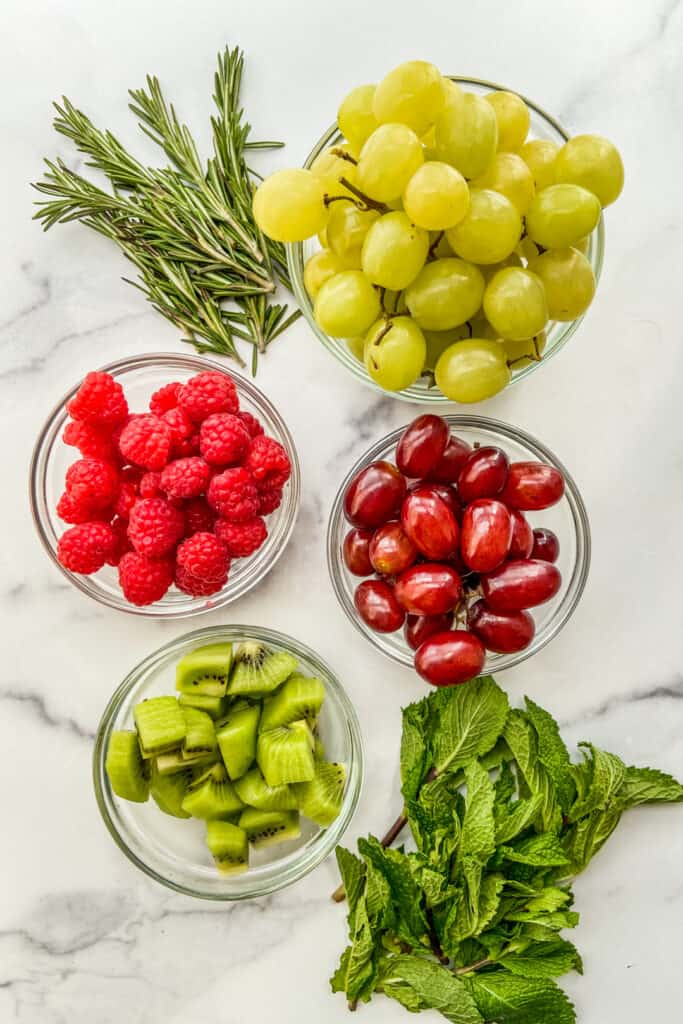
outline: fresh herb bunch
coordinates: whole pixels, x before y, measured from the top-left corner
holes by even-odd
[[[139,280],[129,282],[140,288],[154,307],[180,329],[198,351],[230,356],[244,366],[234,341],[239,337],[253,344],[252,371],[256,370],[258,355],[301,314],[287,315],[287,307],[271,301],[278,282],[290,287],[283,245],[266,238],[257,227],[252,213],[253,175],[246,162],[248,151],[283,146],[280,142],[250,141],[250,125],[244,121],[239,95],[245,57],[237,47],[219,54],[213,96],[218,113],[211,118],[213,153],[204,168],[188,126],[180,122],[172,105],[167,105],[157,78],[147,76],[147,89],[130,90],[130,107],[144,133],[163,149],[171,165],[161,168],[145,167],[109,132],[100,130],[66,98],[56,105],[55,130],[72,141],[87,158],[86,165],[104,173],[112,188],[108,192],[66,166],[62,160],[46,160],[47,174],[33,187],[52,198],[40,202],[36,217],[46,228],[75,219],[115,241],[138,270]]]
[[[401,754],[402,793],[417,851],[388,848],[373,837],[358,840],[359,858],[340,846],[337,857],[349,905],[350,942],[331,981],[333,992],[345,992],[351,1009],[380,991],[411,1011],[435,1008],[454,1024],[571,1024],[576,1020],[574,1007],[552,978],[583,967],[578,950],[558,933],[579,923],[573,907],[572,878],[584,869],[615,829],[624,810],[642,803],[683,801],[683,786],[670,776],[648,768],[628,767],[616,756],[582,743],[583,761],[573,765],[552,715],[527,698],[525,710],[510,709],[506,695],[491,677],[481,677],[461,687],[440,690],[404,709]]]

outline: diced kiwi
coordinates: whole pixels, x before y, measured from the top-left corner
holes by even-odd
[[[137,733],[133,731],[115,731],[110,736],[105,764],[105,768],[112,788],[115,794],[123,799],[135,802],[146,802],[149,795],[149,787],[144,763],[142,757]]]
[[[206,842],[217,868],[221,874],[228,875],[243,873],[248,869],[249,855],[248,839],[244,830],[229,822],[217,820],[209,820],[207,824]]]
[[[314,777],[311,781],[297,784],[292,787],[297,797],[301,813],[322,827],[328,827],[338,816],[341,808],[346,778],[346,770],[344,764],[331,762],[316,762]]]
[[[183,754],[182,749],[178,749],[157,756],[154,760],[155,770],[162,775],[169,775],[184,771],[189,768],[205,768],[216,763],[219,759],[217,749],[212,752],[200,752],[191,756]]]
[[[302,719],[312,721],[317,717],[325,697],[325,687],[319,678],[293,674],[272,697],[264,703],[260,726],[261,732]]]
[[[245,804],[261,810],[277,811],[294,810],[298,809],[298,800],[293,790],[287,785],[271,787],[267,784],[260,770],[256,767],[235,782],[235,788],[239,797]]]
[[[217,763],[191,783],[185,797],[182,802],[182,809],[187,813],[195,817],[203,819],[225,818],[240,811],[244,806],[228,778],[225,768],[221,763]]]
[[[287,651],[273,651],[261,643],[254,641],[248,641],[240,645],[235,656],[235,661],[227,692],[231,696],[245,696],[254,697],[263,696],[273,691],[285,681],[297,667],[297,659]]]
[[[178,702],[181,707],[186,708],[194,708],[205,712],[214,720],[218,719],[226,714],[229,705],[229,701],[226,697],[212,696],[196,693],[180,693],[178,697]]]
[[[217,697],[221,697],[225,695],[232,662],[232,643],[215,643],[198,648],[181,658],[176,667],[176,689],[185,693],[194,693]]]
[[[325,748],[323,743],[319,735],[316,732],[314,735],[314,759],[317,761],[323,761],[325,757]]]
[[[272,787],[298,782],[305,782],[313,779],[315,772],[313,753],[314,740],[308,724],[304,721],[297,721],[259,734],[257,744],[257,762],[268,785]]]
[[[216,735],[213,721],[207,713],[191,708],[182,708],[186,724],[186,734],[181,747],[181,755],[186,761],[191,760],[199,755],[214,754],[217,749]]]
[[[254,762],[256,751],[256,737],[261,709],[259,705],[251,705],[244,701],[235,704],[224,721],[220,723],[216,733],[219,749],[231,780],[239,779]]]
[[[134,718],[138,732],[142,756],[146,758],[152,757],[180,746],[185,736],[186,728],[184,715],[174,696],[163,696],[149,699],[137,704],[134,709]]]
[[[246,808],[241,814],[239,820],[239,827],[245,831],[249,841],[254,847],[263,847],[283,841],[300,838],[299,816],[296,811],[266,811],[253,808]]]
[[[186,768],[173,774],[162,775],[156,766],[152,770],[150,785],[150,794],[158,806],[160,810],[169,815],[180,818],[189,818],[190,814],[182,809],[182,802],[186,795],[193,778],[192,771]]]

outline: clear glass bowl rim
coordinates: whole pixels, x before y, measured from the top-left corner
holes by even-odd
[[[377,392],[384,395],[389,394],[372,380],[361,363],[351,353],[344,350],[337,339],[331,338],[320,329],[314,319],[312,304],[304,285],[303,242],[286,244],[288,268],[293,290],[299,307],[310,328],[328,351],[358,379]],[[507,387],[514,385],[543,366],[564,347],[578,329],[586,313],[575,320],[562,325],[561,335],[555,343],[544,352],[542,360],[533,362],[515,371]],[[409,388],[390,393],[392,397],[402,401],[452,407],[455,403],[446,398],[436,389],[430,389],[414,383]],[[603,265],[605,240],[604,218],[602,214],[592,236],[591,263],[598,285]],[[566,142],[570,135],[560,122],[523,93],[517,92],[530,109],[556,131]],[[306,159],[303,166],[308,168],[321,152],[334,143],[335,137],[340,134],[336,121],[322,136]],[[448,75],[451,80],[465,87],[474,86],[492,91],[507,91],[509,87],[483,79],[466,76]]]
[[[279,546],[273,549],[271,558],[262,562],[254,573],[246,572],[237,588],[230,589],[230,580],[225,588],[208,599],[187,602],[179,607],[164,605],[163,600],[153,605],[138,607],[105,592],[87,577],[80,576],[63,567],[56,556],[56,545],[53,541],[45,492],[45,482],[51,454],[60,437],[62,423],[66,421],[65,406],[77,391],[81,381],[76,384],[56,403],[43,425],[34,446],[29,471],[29,498],[32,516],[40,541],[55,566],[80,591],[99,603],[117,610],[150,618],[179,619],[214,611],[235,601],[257,586],[275,565],[287,546],[297,519],[301,497],[301,473],[298,455],[292,435],[279,412],[263,392],[248,378],[231,367],[227,369],[220,362],[190,353],[161,352],[130,356],[99,367],[98,371],[115,375],[149,367],[166,367],[197,372],[212,370],[229,374],[254,405],[262,407],[275,423],[288,449],[292,470],[282,507],[284,516]]]
[[[525,446],[541,460],[554,466],[562,472],[565,480],[565,495],[574,525],[576,542],[576,557],[566,592],[547,631],[542,635],[538,634],[526,649],[507,655],[495,655],[499,659],[491,671],[499,672],[521,663],[541,650],[560,632],[575,610],[583,593],[588,578],[591,556],[591,538],[588,516],[583,499],[573,478],[564,465],[550,449],[522,429],[491,418],[472,415],[451,414],[444,416],[455,433],[459,427],[485,430],[502,439],[506,439]],[[344,523],[343,502],[345,491],[356,473],[365,466],[379,458],[386,448],[395,446],[408,423],[383,437],[361,455],[346,475],[334,499],[329,517],[326,542],[328,570],[336,597],[347,617],[358,631],[380,652],[399,664],[409,667],[413,664],[410,652],[406,650],[403,655],[380,644],[373,634],[363,629],[352,601],[346,592],[342,551],[335,541],[338,522]]]
[[[284,888],[299,880],[322,863],[341,839],[353,816],[359,800],[363,778],[364,756],[360,726],[354,706],[340,681],[327,663],[306,645],[284,633],[256,626],[230,624],[209,627],[183,634],[149,654],[130,671],[112,695],[102,715],[97,731],[93,753],[93,782],[97,804],[106,828],[120,849],[137,868],[160,884],[183,894],[216,902],[237,901],[263,896]],[[323,677],[327,688],[333,692],[343,710],[350,751],[346,789],[340,815],[328,829],[321,829],[313,843],[303,848],[298,856],[279,872],[272,872],[268,878],[238,892],[217,893],[182,884],[164,876],[134,852],[117,826],[108,807],[117,798],[112,795],[104,767],[108,737],[122,704],[141,679],[157,665],[170,659],[188,644],[195,645],[223,640],[237,642],[246,639],[252,639],[283,646],[311,664]],[[248,880],[251,874],[247,872],[239,878]]]

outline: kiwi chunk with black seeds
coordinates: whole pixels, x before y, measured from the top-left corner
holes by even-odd
[[[228,687],[228,695],[233,696],[261,697],[274,691],[293,673],[299,663],[291,653],[284,651],[274,651],[258,641],[247,641],[240,645],[235,655],[234,666]]]
[[[292,788],[287,785],[283,785],[272,787],[268,786],[260,770],[256,766],[235,782],[235,788],[240,798],[246,805],[262,810],[275,811],[298,810],[298,800]]]
[[[225,715],[229,706],[229,700],[225,697],[194,693],[180,693],[178,697],[178,702],[181,707],[186,708],[194,708],[208,714],[214,721]]]
[[[282,841],[300,838],[299,816],[296,811],[265,811],[252,808],[247,808],[241,813],[238,824],[246,833],[250,844],[257,848],[272,845]]]
[[[192,693],[215,697],[223,697],[226,693],[232,662],[232,643],[225,642],[202,646],[190,652],[179,661],[176,667],[176,689],[183,693]]]
[[[296,784],[292,787],[299,801],[299,808],[302,814],[324,828],[328,828],[340,813],[346,780],[346,769],[342,763],[316,761],[314,778],[308,782]]]
[[[182,809],[182,802],[186,795],[193,778],[192,772],[189,768],[170,774],[161,774],[155,765],[152,770],[150,785],[150,794],[162,812],[171,816],[179,818],[190,818],[189,814]]]
[[[249,849],[247,836],[244,830],[232,823],[219,820],[208,820],[207,824],[206,841],[218,870],[222,875],[230,875],[242,873],[248,869],[249,857]]]
[[[257,742],[257,763],[268,785],[273,786],[309,781],[313,779],[315,772],[313,752],[314,742],[310,728],[305,721],[298,721],[260,733]]]
[[[296,673],[286,680],[277,692],[264,703],[260,726],[262,732],[297,720],[304,719],[312,722],[316,719],[325,698],[325,686],[319,678],[306,676]]]
[[[149,787],[145,764],[142,758],[138,737],[135,731],[122,730],[113,732],[110,736],[105,764],[105,768],[113,791],[120,798],[139,803],[148,801]]]
[[[253,764],[256,754],[256,740],[261,707],[257,704],[250,704],[245,701],[236,703],[222,722],[218,726],[216,736],[220,752],[231,780],[239,779]]]
[[[239,812],[244,806],[228,778],[226,770],[222,763],[217,763],[192,782],[182,803],[182,809],[187,813],[197,818],[204,819],[226,818]]]
[[[184,715],[174,696],[161,696],[145,700],[134,707],[134,718],[138,733],[142,756],[146,758],[154,757],[161,753],[180,747],[186,733],[186,725]]]

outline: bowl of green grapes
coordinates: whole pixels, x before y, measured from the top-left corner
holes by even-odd
[[[342,99],[335,124],[321,137],[302,168],[278,171],[263,182],[254,196],[255,217],[265,234],[287,243],[290,275],[302,311],[317,338],[358,379],[407,401],[472,403],[487,399],[536,370],[570,339],[593,300],[602,264],[604,233],[603,209],[617,199],[623,187],[623,165],[617,148],[603,136],[585,134],[570,137],[563,127],[531,100],[491,82],[442,75],[433,64],[412,60],[392,70],[376,85],[360,85]]]

